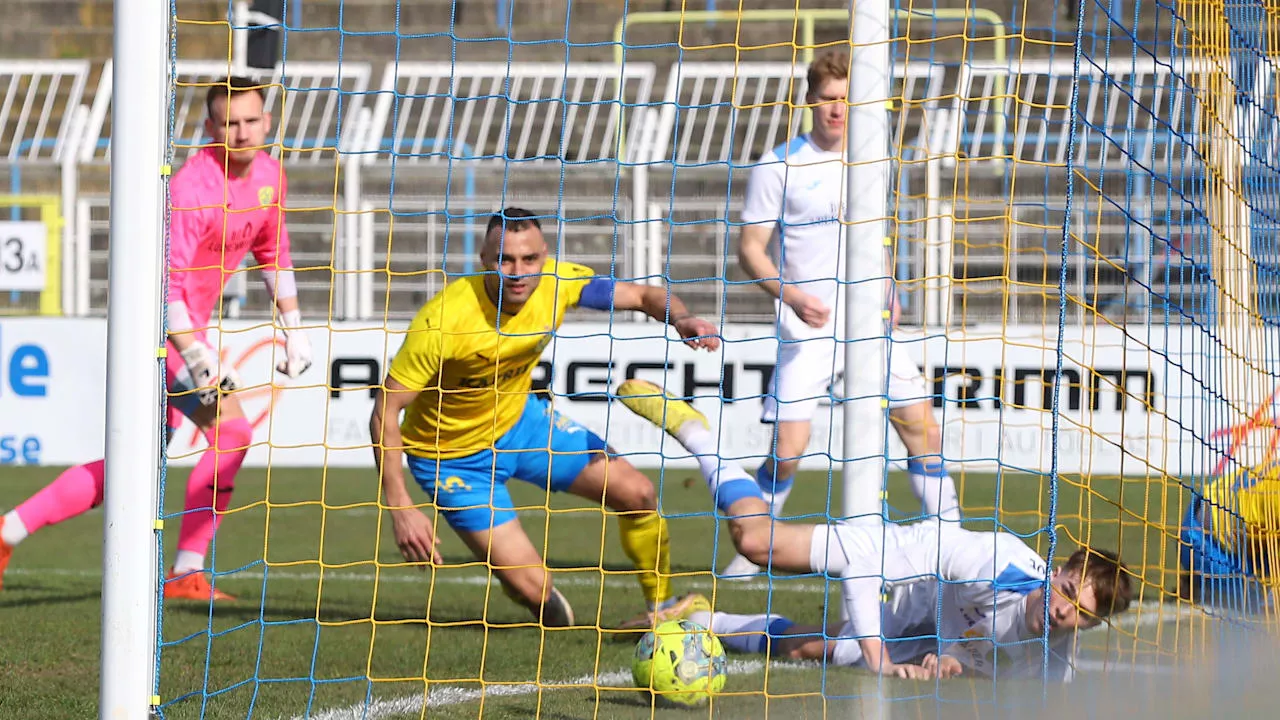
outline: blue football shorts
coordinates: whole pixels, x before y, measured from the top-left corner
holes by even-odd
[[[1200,514],[1202,499],[1196,495],[1189,504],[1181,527],[1181,560],[1183,568],[1207,576],[1242,576],[1246,574],[1240,558],[1225,548],[1204,527]]]
[[[1260,584],[1255,568],[1237,553],[1225,548],[1204,526],[1201,515],[1203,499],[1194,495],[1184,516],[1180,536],[1180,558],[1182,570],[1191,572],[1195,595],[1206,605],[1237,609],[1248,612],[1255,612],[1269,604],[1265,588]]]
[[[507,484],[508,479],[515,478],[554,492],[566,492],[590,461],[607,448],[605,441],[582,425],[553,410],[550,402],[530,393],[519,421],[489,449],[465,457],[437,460],[406,453],[410,473],[436,505],[450,526],[459,531],[491,530],[516,518]]]

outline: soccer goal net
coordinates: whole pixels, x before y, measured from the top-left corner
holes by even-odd
[[[652,606],[687,617],[698,610],[789,620],[832,648],[851,642],[840,573],[786,571],[744,561],[701,458],[659,427],[684,406],[668,402],[656,426],[618,401],[620,384],[644,379],[706,416],[718,466],[735,465],[774,497],[780,523],[902,526],[934,519],[981,534],[1004,531],[1056,569],[1081,549],[1116,551],[1127,569],[1105,581],[1055,586],[1049,572],[1019,592],[1059,597],[1089,620],[1062,651],[1049,632],[950,636],[945,599],[957,583],[1013,591],[1000,556],[972,578],[931,566],[908,581],[885,554],[884,639],[949,645],[987,641],[958,679],[912,682],[843,666],[844,650],[801,659],[730,641],[726,683],[710,700],[714,713],[930,712],[944,704],[981,713],[1043,703],[1042,672],[1067,653],[1077,687],[1146,687],[1144,703],[1175,698],[1183,670],[1233,658],[1234,629],[1274,630],[1269,566],[1279,532],[1275,347],[1280,298],[1277,258],[1277,9],[1266,2],[864,2],[613,3],[513,0],[490,3],[314,1],[173,5],[166,102],[168,275],[222,278],[204,336],[220,367],[236,369],[235,413],[205,422],[172,416],[158,507],[154,711],[163,717],[649,716],[657,711],[630,671],[639,634],[620,627]],[[177,175],[222,136],[228,146],[254,140],[267,174],[223,177],[225,198],[200,215],[226,228],[208,266],[173,252],[189,216]],[[525,257],[494,242],[493,215],[527,209],[557,264],[518,313]],[[403,476],[413,515],[403,515],[379,475],[386,426],[400,424],[410,446]],[[217,528],[204,554],[205,600],[179,594],[178,584],[201,519]],[[499,579],[548,577],[573,617],[530,613],[527,591]],[[261,112],[236,116],[210,98],[233,75],[260,87]],[[291,328],[274,264],[287,236],[302,327]],[[123,132],[95,97],[90,153],[107,153]],[[720,346],[696,351],[681,340],[685,312],[714,325]],[[574,264],[617,281],[603,304],[565,273]],[[442,564],[406,550],[421,519],[431,522]],[[1096,624],[1098,593],[1123,585],[1128,609]],[[298,351],[286,333],[306,335],[311,366],[292,378],[276,369]],[[418,397],[398,419],[384,413],[389,379]],[[274,213],[269,235],[231,236],[256,212]],[[580,434],[608,443],[610,469],[591,484],[598,447]],[[522,399],[528,391],[558,414],[542,421]],[[533,335],[542,339],[528,358],[511,349]],[[166,409],[190,401],[170,384]],[[497,237],[525,237],[508,219]]]

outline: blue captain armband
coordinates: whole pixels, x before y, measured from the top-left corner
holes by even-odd
[[[590,280],[583,288],[577,304],[580,307],[606,311],[611,309],[616,281],[611,277],[598,277]]]

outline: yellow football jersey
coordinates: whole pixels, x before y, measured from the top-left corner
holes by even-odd
[[[406,452],[432,459],[464,457],[489,448],[519,421],[531,390],[532,373],[569,307],[574,307],[595,272],[581,265],[547,259],[538,286],[518,314],[498,316],[498,309],[485,293],[483,276],[469,277],[450,283],[422,307],[408,328],[406,338],[389,367],[390,376],[408,388],[421,392],[405,411],[401,426]]]
[[[1233,552],[1245,552],[1258,571],[1269,574],[1277,551],[1277,541],[1280,537],[1280,466],[1272,464],[1263,467],[1246,469],[1224,474],[1207,485],[1204,494],[1208,509],[1210,531],[1223,547]]]

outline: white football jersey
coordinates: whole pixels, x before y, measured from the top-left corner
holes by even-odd
[[[782,280],[818,298],[834,311],[840,305],[839,279],[844,277],[845,257],[842,227],[840,223],[845,195],[845,168],[842,151],[823,151],[813,145],[806,133],[764,154],[750,172],[741,219],[744,224],[775,224],[770,249]],[[779,301],[777,307],[781,338],[791,340],[833,335],[839,326],[833,312],[827,326],[813,329],[801,321],[790,308]]]
[[[976,673],[1039,677],[1044,670],[1044,637],[1026,628],[1026,595],[1043,587],[1049,571],[1044,560],[1016,535],[1003,532],[974,532],[930,522],[907,525],[886,524],[882,529],[842,524],[838,536],[848,561],[843,590],[852,636],[895,636],[905,628],[936,622],[938,648]],[[1047,679],[1071,680],[1072,633],[1050,641]]]

